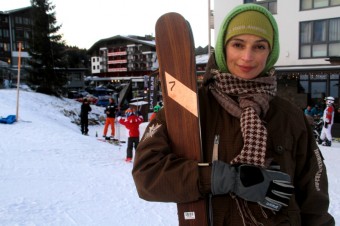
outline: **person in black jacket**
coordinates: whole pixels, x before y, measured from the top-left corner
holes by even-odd
[[[103,137],[108,138],[106,135],[107,135],[108,129],[110,125],[111,127],[111,138],[114,138],[115,134],[115,117],[118,110],[118,108],[113,98],[109,98],[109,105],[105,108],[104,113],[105,113],[107,117],[106,118],[105,124],[103,132]]]
[[[81,106],[80,118],[81,120],[81,131],[83,135],[88,135],[88,113],[92,110],[87,99],[83,99],[83,102]]]

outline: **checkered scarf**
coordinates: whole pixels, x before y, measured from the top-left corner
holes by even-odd
[[[244,146],[239,155],[234,158],[230,164],[243,163],[264,167],[265,165],[265,158],[267,139],[267,130],[262,121],[261,118],[263,118],[269,108],[269,102],[276,94],[276,76],[271,76],[259,77],[251,80],[247,80],[236,77],[229,73],[222,73],[218,70],[212,69],[211,72],[213,74],[214,82],[210,83],[209,87],[215,98],[224,109],[232,115],[240,119],[241,130],[244,142]]]

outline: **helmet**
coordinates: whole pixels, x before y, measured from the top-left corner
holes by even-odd
[[[159,111],[161,107],[159,105],[155,105],[154,108],[154,112],[158,112]]]
[[[126,117],[129,117],[133,112],[131,108],[128,108],[125,112]]]
[[[325,98],[326,104],[329,105],[333,104],[335,100],[334,97],[330,96],[329,96]]]

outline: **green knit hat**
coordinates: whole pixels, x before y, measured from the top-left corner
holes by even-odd
[[[225,50],[225,46],[226,42],[232,37],[236,35],[245,34],[252,34],[257,35],[266,39],[269,43],[271,47],[271,52],[269,56],[265,67],[262,73],[263,74],[269,71],[274,65],[277,61],[279,56],[279,39],[278,35],[279,33],[276,21],[270,12],[265,8],[259,5],[255,4],[247,3],[249,4],[243,4],[236,7],[225,17],[222,23],[217,37],[217,41],[215,47],[215,55],[216,63],[219,69],[223,72],[229,72],[226,62]],[[247,16],[251,15],[252,16],[251,20],[245,19],[244,14]],[[254,28],[255,25],[259,27],[255,29],[248,29],[250,28]],[[247,23],[244,27],[244,23]],[[239,26],[243,23],[241,27]]]
[[[227,29],[225,39],[225,45],[227,42],[231,37],[243,34],[249,34],[256,35],[260,37],[262,37],[268,41],[270,45],[270,47],[272,47],[273,41],[273,29],[271,24],[267,17],[262,13],[255,11],[246,11],[235,16],[230,22]]]

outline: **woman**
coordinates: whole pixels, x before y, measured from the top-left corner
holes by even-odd
[[[254,4],[245,4],[237,7],[227,15],[220,29],[214,53],[209,60],[204,79],[204,85],[199,91],[199,98],[202,144],[204,158],[209,164],[200,164],[196,161],[180,158],[173,154],[168,142],[164,113],[162,109],[148,126],[138,147],[132,172],[139,195],[144,200],[181,203],[194,201],[212,195],[211,200],[212,220],[214,226],[231,225],[235,226],[242,225],[314,225],[335,225],[334,220],[328,212],[329,200],[326,170],[322,157],[303,112],[292,104],[276,95],[276,81],[272,68],[279,56],[279,42],[277,25],[271,13],[261,6]],[[213,152],[215,143],[218,153]]]

